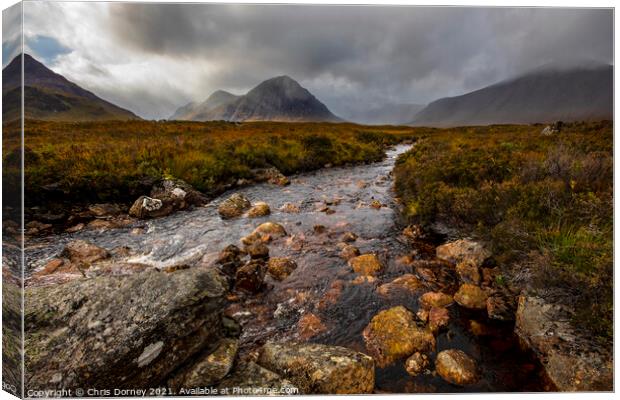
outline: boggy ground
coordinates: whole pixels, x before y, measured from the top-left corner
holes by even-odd
[[[105,388],[121,375],[127,387],[164,386],[178,394],[205,394],[194,388],[266,386],[288,390],[290,385],[305,393],[434,392],[542,390],[546,388],[536,359],[519,347],[511,322],[488,319],[485,297],[497,291],[492,265],[482,264],[484,257],[475,258],[484,298],[482,306],[455,295],[463,283],[450,259],[438,259],[437,239],[412,226],[403,230],[399,223],[399,207],[393,196],[391,174],[396,157],[409,147],[400,146],[388,151],[385,161],[353,167],[333,167],[291,177],[288,187],[267,182],[238,189],[200,207],[153,219],[139,221],[122,228],[88,229],[52,236],[31,238],[28,242],[29,277],[27,281],[27,386],[36,388],[88,386]],[[46,361],[51,353],[56,355],[53,365]],[[107,288],[98,295],[96,287]]]

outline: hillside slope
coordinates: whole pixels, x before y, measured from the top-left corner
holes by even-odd
[[[568,69],[542,69],[510,80],[504,81],[464,95],[440,99],[431,103],[414,117],[412,125],[442,126],[481,125],[511,123],[531,123],[540,122],[613,119],[613,66],[605,65],[593,67]]]
[[[93,93],[68,80],[63,76],[52,71],[28,54],[24,54],[24,100],[25,108],[24,113],[26,118],[46,120],[73,121],[104,120],[131,120],[140,118],[130,111],[117,106],[100,98]],[[3,70],[3,117],[6,122],[20,117],[21,88],[21,54],[11,61]]]

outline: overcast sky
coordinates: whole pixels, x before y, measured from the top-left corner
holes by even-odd
[[[613,63],[613,13],[607,9],[449,8],[355,6],[306,6],[92,3],[26,2],[24,6],[26,51],[55,71],[97,94],[146,118],[164,118],[189,101],[202,101],[217,88],[241,95],[265,79],[286,74],[297,80],[338,115],[345,117],[352,111],[389,103],[427,103],[438,98],[465,93],[547,64],[569,65],[586,61]],[[18,50],[8,37],[3,43],[3,65]]]

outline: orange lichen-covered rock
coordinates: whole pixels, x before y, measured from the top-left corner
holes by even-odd
[[[449,305],[453,302],[453,298],[449,295],[444,293],[438,292],[427,292],[420,297],[420,304],[422,308],[429,309],[433,307],[445,307]]]
[[[462,285],[454,296],[454,300],[463,307],[473,309],[485,309],[487,306],[487,300],[488,296],[486,292],[482,289],[475,285],[466,283]]]
[[[357,274],[366,275],[375,276],[382,272],[383,266],[378,257],[374,254],[364,254],[353,258],[349,260],[349,264]]]
[[[412,313],[402,306],[398,306],[380,312],[374,316],[363,332],[364,340],[369,353],[376,360],[378,367],[384,367],[389,365],[400,358],[406,357],[416,352],[422,352],[433,351],[435,347],[435,338],[430,330],[418,326]]]
[[[475,383],[479,377],[475,360],[462,351],[454,349],[446,350],[439,353],[435,362],[438,375],[448,382],[453,384],[462,386]]]
[[[278,257],[274,257],[269,260],[268,265],[268,269],[267,271],[271,277],[279,281],[281,281],[288,277],[297,267],[297,264],[289,258]]]

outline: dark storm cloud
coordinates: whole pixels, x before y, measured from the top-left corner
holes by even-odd
[[[93,11],[100,30],[92,35],[105,36],[111,45],[105,60],[93,52],[84,55],[79,62],[114,72],[107,64],[125,63],[124,74],[132,70],[128,64],[142,65],[147,59],[151,72],[165,78],[158,81],[151,79],[147,88],[123,87],[123,97],[114,94],[114,84],[108,88],[99,80],[101,89],[144,115],[166,116],[172,112],[170,104],[180,105],[190,100],[202,100],[219,88],[241,94],[267,78],[285,74],[298,80],[337,113],[346,116],[350,111],[387,102],[426,103],[440,97],[458,94],[478,88],[546,64],[572,64],[588,60],[612,63],[613,14],[611,10],[594,9],[398,7],[361,6],[149,4],[109,3]],[[80,49],[73,43],[70,48],[79,54]]]
[[[427,102],[435,98],[477,88],[548,63],[563,63],[589,59],[608,63],[612,61],[612,13],[608,10],[552,9],[514,9],[320,6],[142,5],[116,4],[111,7],[114,24],[111,32],[137,50],[187,59],[206,57],[224,66],[216,75],[222,87],[239,87],[252,85],[263,79],[284,73],[315,85],[314,90],[336,110],[347,111],[344,102],[365,104],[390,99],[396,101]],[[332,93],[332,79],[347,88],[344,93]],[[321,86],[320,77],[327,79]]]

